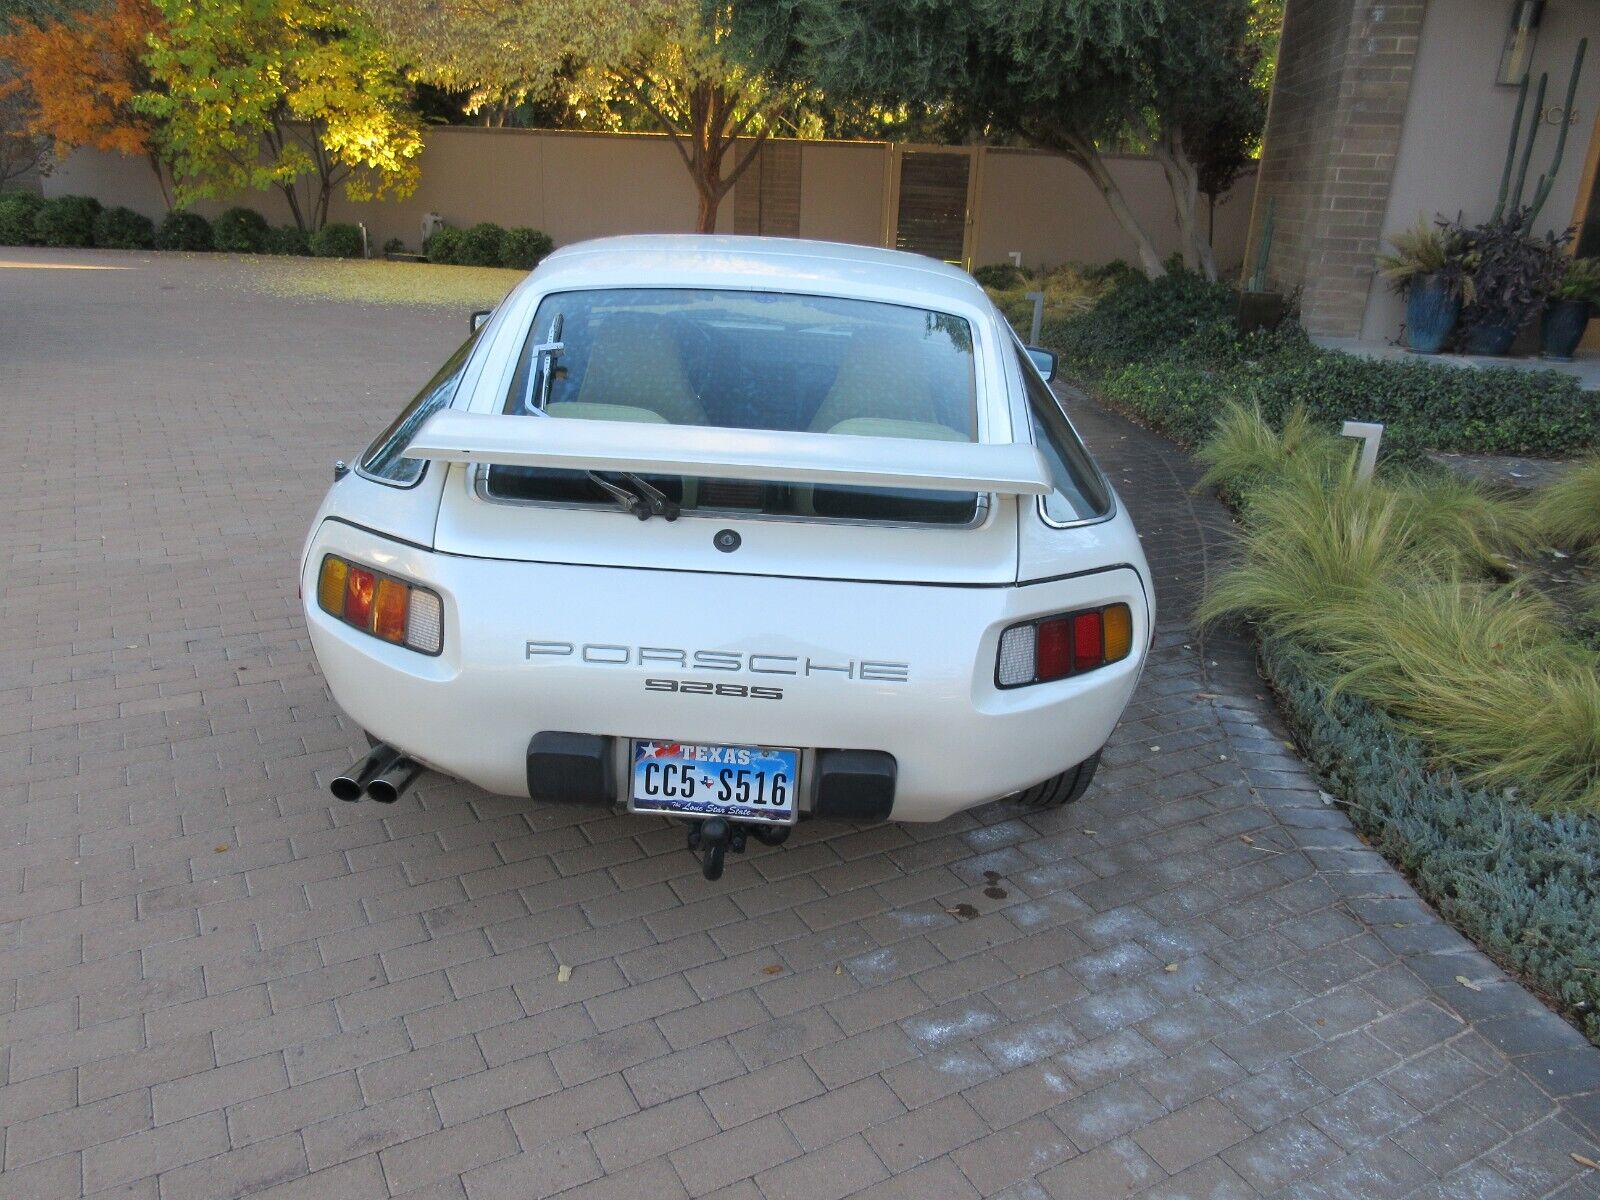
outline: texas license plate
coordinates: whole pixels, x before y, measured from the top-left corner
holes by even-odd
[[[781,748],[639,740],[633,743],[629,806],[633,811],[695,817],[723,816],[731,819],[791,825],[796,819],[796,797],[799,772],[799,750]]]

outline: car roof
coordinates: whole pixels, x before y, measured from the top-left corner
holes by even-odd
[[[528,282],[545,293],[571,287],[725,287],[815,291],[827,294],[878,299],[893,298],[922,307],[943,303],[968,308],[987,308],[987,296],[969,273],[937,260],[903,251],[804,239],[696,234],[618,236],[579,242],[559,249],[544,259]]]

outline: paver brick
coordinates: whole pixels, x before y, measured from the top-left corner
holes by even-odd
[[[505,1195],[786,1197],[1240,1195],[1277,1188],[1283,1200],[1595,1195],[1569,1154],[1600,1136],[1600,1054],[1434,916],[1324,799],[1285,741],[1241,630],[1187,624],[1205,580],[1228,556],[1229,514],[1194,488],[1196,468],[1170,446],[1073,396],[1066,402],[1138,521],[1163,607],[1150,662],[1093,790],[1071,810],[1027,812],[998,803],[933,826],[805,823],[782,851],[754,846],[714,884],[700,878],[671,825],[492,796],[430,774],[393,808],[333,803],[324,786],[362,745],[316,672],[294,593],[293,560],[331,457],[363,445],[459,340],[460,311],[276,298],[246,285],[258,267],[242,260],[10,248],[0,272],[2,390],[15,435],[0,446],[0,468],[31,479],[0,525],[0,1066],[5,1194],[158,1200],[219,1195],[477,1200]],[[224,373],[193,347],[228,346]],[[32,270],[56,263],[130,268],[119,271]]]

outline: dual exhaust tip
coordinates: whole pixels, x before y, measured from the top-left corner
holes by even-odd
[[[423,766],[385,743],[378,743],[364,757],[331,782],[330,791],[337,799],[353,803],[364,797],[382,803],[391,804],[397,801],[422,773]]]

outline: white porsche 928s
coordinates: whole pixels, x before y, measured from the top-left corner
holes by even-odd
[[[373,739],[374,750],[331,785],[338,798],[394,801],[427,766],[501,794],[683,818],[709,878],[749,835],[775,845],[800,817],[932,821],[1001,796],[1049,807],[1080,797],[1140,675],[1153,625],[1151,578],[1135,530],[1047,384],[1054,359],[1024,347],[975,281],[963,271],[908,253],[803,241],[694,235],[611,238],[573,245],[550,256],[490,314],[474,314],[473,335],[350,470],[340,465],[306,543],[300,579],[313,649],[337,702]]]

